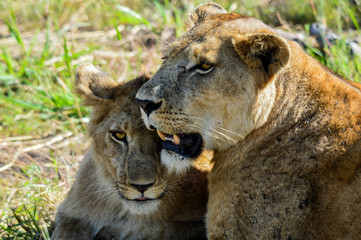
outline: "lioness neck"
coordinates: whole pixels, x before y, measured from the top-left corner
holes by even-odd
[[[241,145],[247,146],[247,143],[258,138],[267,139],[266,135],[271,139],[278,137],[278,142],[281,138],[285,139],[293,133],[297,136],[304,135],[304,142],[300,142],[300,147],[307,144],[307,138],[310,137],[319,139],[319,144],[314,152],[323,153],[327,151],[332,155],[332,152],[337,152],[342,150],[340,146],[349,146],[356,142],[360,138],[361,94],[360,85],[344,79],[332,71],[327,69],[316,60],[309,56],[304,54],[302,49],[295,43],[291,42],[292,48],[292,59],[291,64],[278,74],[275,80],[275,98],[273,102],[273,106],[264,124],[249,134]],[[339,136],[336,141],[335,135]],[[258,145],[252,145],[253,148]],[[239,145],[235,148],[239,149]]]
[[[264,124],[247,135],[245,139],[226,151],[215,151],[214,160],[215,164],[209,176],[209,185],[210,197],[208,206],[222,210],[209,211],[207,222],[211,222],[209,230],[209,239],[216,239],[222,235],[232,238],[243,236],[247,239],[267,239],[271,238],[288,239],[303,239],[306,235],[308,239],[328,239],[343,233],[337,231],[341,226],[351,229],[347,219],[335,219],[337,208],[335,202],[343,200],[346,208],[355,204],[355,199],[344,191],[359,191],[354,183],[360,171],[361,141],[361,93],[359,85],[348,82],[330,71],[324,71],[323,66],[309,56],[298,52],[302,50],[297,46],[292,46],[292,63],[279,73],[275,80],[276,95],[273,106]],[[224,182],[229,183],[225,191]],[[220,229],[228,229],[222,233]],[[211,228],[218,225],[217,229]]]

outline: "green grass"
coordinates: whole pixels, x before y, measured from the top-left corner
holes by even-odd
[[[23,169],[23,173],[29,180],[22,182],[23,186],[18,191],[21,198],[25,198],[29,202],[28,204],[24,203],[15,208],[11,207],[10,215],[4,217],[1,227],[3,231],[0,239],[49,239],[48,227],[50,226],[52,216],[48,214],[52,210],[47,206],[50,206],[48,197],[53,196],[57,189],[57,180],[46,180],[41,176],[39,167],[35,165],[31,165]]]
[[[85,62],[91,62],[103,68],[117,81],[123,81],[137,76],[143,73],[154,73],[159,66],[168,37],[172,34],[177,37],[186,31],[186,23],[190,11],[197,5],[206,2],[200,0],[162,1],[150,0],[146,1],[134,0],[105,0],[99,1],[55,0],[35,1],[25,0],[0,1],[0,154],[5,152],[9,156],[3,164],[7,163],[17,154],[17,150],[36,145],[44,137],[51,139],[62,133],[70,131],[75,136],[82,134],[86,131],[85,125],[89,109],[81,106],[80,100],[74,93],[73,83],[75,70],[78,65]],[[0,173],[0,206],[1,212],[0,239],[49,239],[48,229],[53,218],[56,207],[61,201],[71,185],[74,174],[86,146],[75,141],[61,148],[56,147],[52,150],[45,146],[38,150],[20,153],[14,166]],[[311,0],[269,1],[251,0],[225,1],[216,1],[230,11],[254,16],[275,27],[279,27],[282,19],[291,29],[304,29],[315,21],[325,24],[340,35],[341,39],[332,48],[318,49],[308,46],[307,51],[321,62],[341,75],[356,81],[360,81],[361,61],[360,57],[352,57],[346,43],[347,38],[361,34],[361,6],[357,1]],[[26,136],[33,140],[26,141],[10,139],[10,137]]]

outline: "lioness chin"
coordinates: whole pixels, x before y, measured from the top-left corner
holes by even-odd
[[[149,79],[144,76],[123,84],[117,84],[106,74],[96,69],[93,65],[85,64],[77,69],[76,88],[87,104],[93,107],[92,113],[89,125],[89,134],[92,141],[90,149],[82,162],[75,181],[65,201],[59,206],[55,222],[55,229],[52,235],[52,240],[67,239],[163,239],[204,239],[206,235],[204,220],[208,195],[206,175],[208,171],[210,156],[198,160],[197,167],[193,167],[179,175],[169,174],[159,160],[159,141],[155,132],[148,131],[141,120],[139,107],[135,101],[135,95],[140,86]]]
[[[136,97],[142,109],[142,117],[148,127],[156,129],[163,142],[164,151],[176,161],[191,161],[204,149],[213,149],[215,153],[213,160],[215,165],[208,176],[210,196],[207,211],[207,229],[209,239],[361,239],[361,85],[342,78],[305,53],[298,44],[282,38],[271,28],[255,18],[227,12],[217,4],[209,3],[198,7],[191,16],[193,25],[191,29],[171,45],[160,69],[138,92]]]

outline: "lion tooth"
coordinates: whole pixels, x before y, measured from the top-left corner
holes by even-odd
[[[164,133],[157,129],[157,132],[158,136],[163,140],[161,141],[166,141],[165,137],[166,139],[166,135]]]
[[[179,145],[180,143],[180,137],[177,135],[169,135],[164,133],[157,129],[157,131],[156,129],[158,135],[161,139],[163,141],[170,141],[174,143],[175,145]]]
[[[169,141],[173,142],[173,138],[169,136],[166,136],[165,139],[165,141]]]
[[[173,135],[173,142],[175,145],[179,145],[180,143],[180,137],[177,135]]]

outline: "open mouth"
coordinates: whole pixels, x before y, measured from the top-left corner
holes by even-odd
[[[202,150],[202,139],[200,135],[196,133],[186,134],[182,134],[172,135],[164,133],[157,129],[157,132],[159,136],[162,140],[161,147],[167,149],[176,153],[184,157],[191,158],[197,158],[201,152]]]

